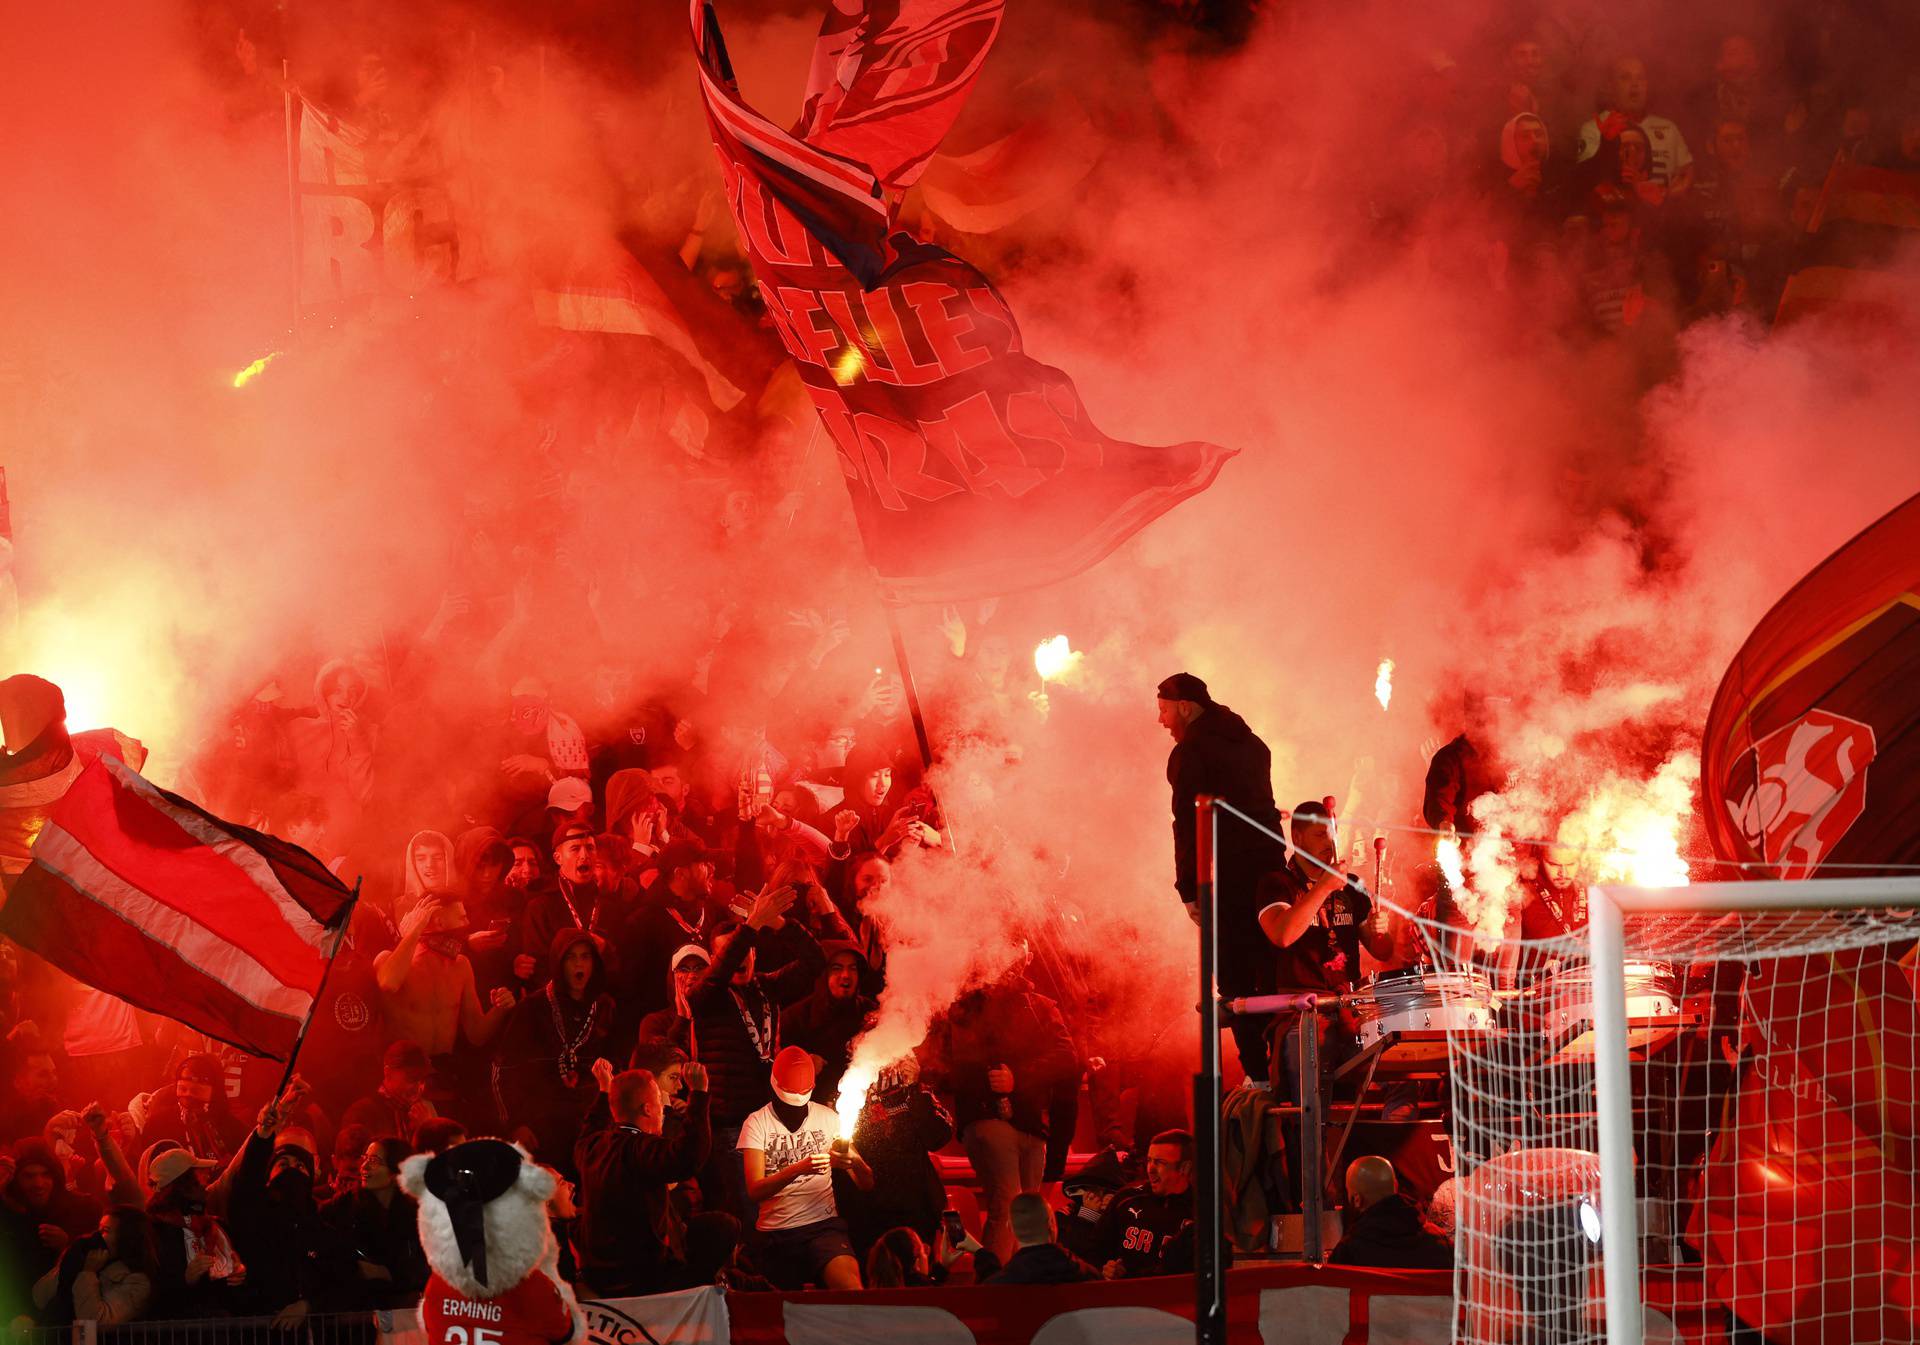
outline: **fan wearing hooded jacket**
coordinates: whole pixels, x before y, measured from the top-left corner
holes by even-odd
[[[369,685],[349,661],[337,658],[322,666],[315,678],[316,711],[310,716],[292,719],[286,726],[286,738],[294,765],[294,790],[322,800],[336,834],[347,834],[371,791],[377,731],[369,713]]]
[[[494,1092],[502,1124],[540,1160],[572,1176],[574,1149],[585,1117],[599,1090],[593,1073],[596,1062],[608,1053],[613,1033],[614,1002],[607,990],[607,969],[598,939],[584,929],[572,928],[556,933],[548,953],[554,976],[540,992],[527,996],[511,1009],[497,1043],[493,1070]]]
[[[1240,715],[1213,701],[1203,680],[1183,672],[1164,680],[1158,687],[1159,721],[1175,739],[1165,772],[1170,786],[1177,892],[1192,916],[1198,891],[1196,804],[1200,796],[1215,796],[1275,833],[1281,824],[1272,791],[1270,750]],[[1272,989],[1272,964],[1257,923],[1259,879],[1265,872],[1280,867],[1282,852],[1270,837],[1229,817],[1218,828],[1216,908],[1219,954],[1218,980],[1223,995],[1251,995]],[[1264,1019],[1236,1019],[1231,1025],[1247,1078],[1261,1082],[1270,1077]]]

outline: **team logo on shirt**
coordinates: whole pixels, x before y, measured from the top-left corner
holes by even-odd
[[[345,991],[336,998],[333,1011],[336,1022],[341,1029],[351,1032],[357,1032],[367,1027],[371,1020],[371,1012],[365,1000],[355,992]]]

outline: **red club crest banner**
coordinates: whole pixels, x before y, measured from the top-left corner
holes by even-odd
[[[1070,378],[1026,353],[1015,317],[988,279],[963,259],[892,229],[892,195],[919,174],[964,100],[1000,22],[998,0],[921,0],[830,15],[818,49],[804,117],[796,132],[781,131],[742,102],[709,0],[694,0],[693,17],[703,93],[733,215],[774,323],[837,450],[867,550],[888,599],[894,602],[949,602],[1041,586],[1090,567],[1155,517],[1211,483],[1229,451],[1204,442],[1153,448],[1112,439],[1095,427]]]

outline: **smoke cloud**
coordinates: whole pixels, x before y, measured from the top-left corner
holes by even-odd
[[[1610,32],[1482,6],[1411,17],[1402,5],[1310,5],[1267,17],[1239,47],[1206,42],[1144,8],[1015,6],[952,148],[980,146],[1043,108],[1058,126],[1028,215],[989,235],[937,233],[1004,288],[1035,356],[1068,370],[1103,428],[1139,443],[1206,438],[1241,450],[1217,484],[1073,582],[956,612],[910,611],[902,619],[942,760],[933,775],[953,832],[942,852],[909,854],[877,912],[892,939],[894,984],[866,1054],[894,1059],[962,989],[1063,949],[1052,977],[1085,985],[1088,1045],[1152,1037],[1191,1008],[1191,931],[1175,902],[1155,682],[1191,670],[1271,743],[1279,802],[1334,795],[1356,841],[1383,831],[1400,863],[1431,855],[1415,824],[1426,758],[1482,697],[1488,748],[1516,773],[1497,810],[1502,841],[1558,837],[1605,852],[1691,806],[1699,733],[1718,673],[1759,614],[1805,569],[1920,485],[1913,346],[1817,321],[1766,332],[1738,314],[1687,326],[1659,312],[1624,340],[1587,334],[1572,296],[1526,279],[1470,188],[1498,164],[1498,125],[1482,109],[1508,38],[1543,24],[1559,89],[1586,99],[1605,55],[1650,41],[1698,59],[1654,71],[1656,104],[1751,7],[1626,14]],[[7,660],[65,685],[78,727],[106,721],[149,742],[157,775],[189,789],[237,705],[274,683],[297,706],[323,660],[351,658],[380,690],[390,779],[366,854],[448,816],[473,727],[502,717],[506,684],[535,672],[579,705],[608,677],[689,705],[714,742],[764,729],[789,750],[850,705],[889,653],[829,446],[756,350],[767,335],[711,293],[740,262],[722,211],[698,248],[702,349],[750,393],[743,412],[715,415],[687,367],[642,341],[557,336],[526,321],[528,289],[598,266],[622,245],[673,261],[717,183],[677,8],[594,29],[482,4],[411,7],[380,32],[315,17],[294,33],[248,30],[243,13],[134,4],[103,25],[40,6],[0,79],[11,126],[32,128],[0,232],[6,258],[0,364],[22,619]],[[351,98],[374,52],[385,61],[393,117],[439,125],[460,166],[465,283],[421,286],[353,319],[290,329],[284,127],[270,76],[283,48],[314,97]],[[812,6],[764,4],[726,17],[747,97],[777,119],[795,110],[814,24]],[[1043,688],[1031,651],[1064,632],[1083,661]],[[1496,904],[1512,856],[1475,853]],[[244,389],[231,376],[269,351],[285,352]],[[244,75],[233,50],[244,31],[265,71]],[[1381,659],[1395,661],[1391,707],[1373,696]],[[1780,4],[1755,23],[1771,44],[1791,17]]]

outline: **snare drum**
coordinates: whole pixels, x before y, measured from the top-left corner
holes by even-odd
[[[1589,966],[1557,972],[1538,981],[1528,992],[1531,1010],[1544,1028],[1565,1029],[1592,1023],[1594,1016],[1592,975]],[[1670,964],[1630,961],[1621,967],[1626,993],[1626,1014],[1627,1020],[1668,1018],[1678,1013],[1681,1001],[1681,979]]]
[[[1472,1032],[1480,1033],[1491,1030],[1495,999],[1490,980],[1479,972],[1414,970],[1382,973],[1355,1002],[1359,1040],[1363,1046],[1373,1044],[1389,1034]]]

